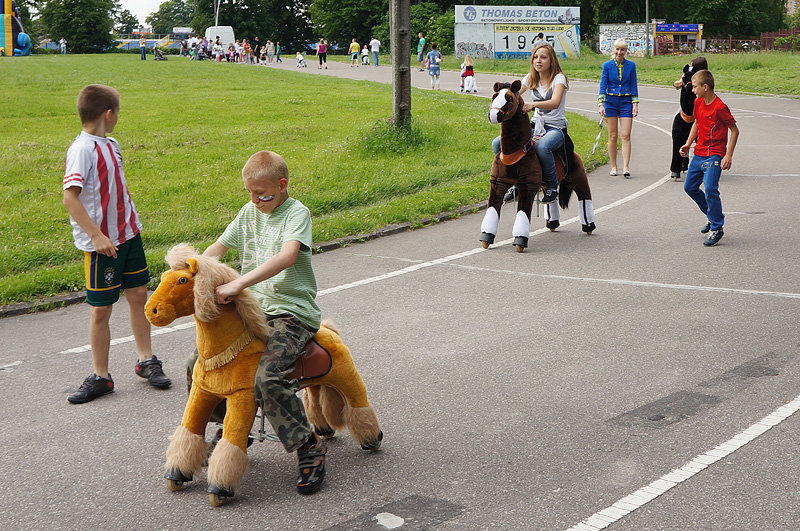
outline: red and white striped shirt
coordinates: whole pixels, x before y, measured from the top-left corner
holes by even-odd
[[[120,147],[116,140],[110,137],[100,137],[82,132],[69,147],[66,157],[63,190],[73,187],[82,188],[78,198],[89,216],[115,245],[119,245],[135,237],[141,229],[141,223],[126,184]],[[75,244],[78,249],[89,252],[94,251],[90,238],[71,217]]]

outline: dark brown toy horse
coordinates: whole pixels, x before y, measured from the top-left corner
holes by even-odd
[[[519,92],[522,83],[516,79],[512,84],[496,82],[493,87],[494,91],[489,116],[491,123],[501,123],[501,149],[493,160],[490,181],[490,193],[488,207],[482,223],[480,240],[485,249],[494,242],[499,221],[499,216],[505,194],[512,185],[517,185],[518,191],[517,213],[512,233],[516,250],[521,253],[528,245],[531,213],[534,199],[543,185],[541,167],[536,156],[529,117],[523,109],[523,100]],[[565,175],[564,163],[559,157],[555,156],[557,176],[559,181],[559,202],[546,205],[546,224],[552,232],[559,226],[560,213],[559,206],[567,209],[573,190],[579,198],[579,216],[583,231],[590,235],[595,228],[595,219],[588,180],[582,161],[575,153]]]

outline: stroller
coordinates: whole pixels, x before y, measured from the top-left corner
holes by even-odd
[[[167,58],[163,52],[163,51],[155,47],[153,48],[154,52],[154,60],[159,61],[165,61],[168,59]]]
[[[370,58],[368,53],[363,53],[362,51],[361,62],[362,60],[362,65],[369,65],[370,63]]]
[[[297,63],[296,66],[298,68],[307,68],[307,66],[306,62],[301,53],[298,52],[296,56]]]

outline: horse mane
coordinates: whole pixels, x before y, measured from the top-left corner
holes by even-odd
[[[195,315],[201,322],[210,322],[216,320],[222,312],[222,305],[217,304],[215,291],[216,287],[234,280],[240,276],[234,269],[214,258],[206,257],[198,254],[193,247],[185,243],[176,245],[168,251],[165,259],[172,270],[184,270],[188,269],[187,259],[192,258],[197,259],[197,272],[194,277],[194,297]],[[258,338],[266,342],[269,336],[269,329],[263,311],[254,295],[248,290],[243,290],[233,301],[237,312],[248,329]]]

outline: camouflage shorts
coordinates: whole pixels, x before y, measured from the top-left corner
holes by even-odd
[[[294,451],[306,441],[311,434],[311,428],[301,399],[297,396],[298,386],[296,381],[288,382],[284,377],[295,368],[298,355],[302,352],[305,344],[313,338],[316,332],[307,328],[300,320],[290,314],[275,316],[266,316],[272,329],[266,350],[260,361],[255,378],[255,398],[264,415],[288,452]],[[186,365],[188,387],[191,388],[191,375],[199,353],[195,350]],[[212,412],[211,421],[221,423],[225,413],[224,401]]]

